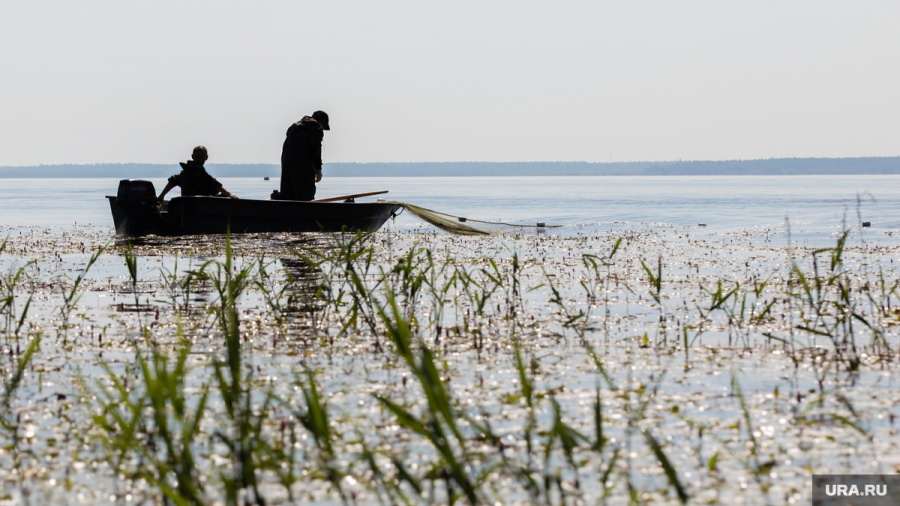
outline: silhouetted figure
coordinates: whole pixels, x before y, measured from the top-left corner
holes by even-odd
[[[272,199],[291,200],[313,200],[316,192],[316,183],[322,179],[322,145],[324,130],[330,130],[328,115],[322,111],[316,111],[310,116],[305,116],[299,121],[293,124],[288,128],[283,146],[282,157],[282,169],[280,191],[272,194]]]
[[[176,186],[180,186],[182,196],[223,196],[237,199],[238,197],[227,190],[215,178],[208,174],[203,165],[208,158],[207,148],[201,145],[194,148],[192,154],[192,159],[184,163],[180,163],[182,170],[179,174],[174,175],[169,178],[167,184],[158,197],[158,203],[162,203],[165,195]]]

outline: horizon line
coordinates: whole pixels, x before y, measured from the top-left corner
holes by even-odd
[[[449,161],[345,161],[323,162],[323,165],[334,164],[476,164],[529,164],[533,163],[584,164],[609,165],[618,164],[656,164],[679,163],[725,163],[767,161],[790,160],[841,160],[864,159],[883,159],[900,158],[900,155],[882,155],[878,156],[846,156],[842,157],[810,156],[755,158],[713,159],[692,159],[617,161],[552,160],[537,160],[525,161],[521,160],[501,161],[481,161],[475,160]],[[125,165],[169,165],[178,162],[95,162],[89,163],[61,162],[59,163],[46,163],[26,165],[0,165],[0,169],[7,168],[47,167],[68,166]],[[280,165],[280,162],[217,162],[209,161],[208,165]]]

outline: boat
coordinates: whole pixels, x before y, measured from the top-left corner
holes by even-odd
[[[117,235],[121,237],[137,237],[149,235],[167,236],[236,233],[376,231],[389,219],[399,214],[403,205],[391,202],[355,202],[356,198],[386,193],[386,190],[346,195],[308,201],[241,199],[205,196],[187,196],[175,197],[159,206],[155,189],[151,181],[127,179],[120,181],[116,195],[107,195]]]

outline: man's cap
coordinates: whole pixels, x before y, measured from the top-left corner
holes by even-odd
[[[323,130],[330,130],[329,123],[329,117],[324,111],[318,110],[312,114],[312,118],[314,119],[322,126]]]

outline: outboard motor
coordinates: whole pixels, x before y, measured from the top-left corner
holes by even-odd
[[[116,203],[121,206],[126,207],[149,207],[156,208],[156,201],[157,197],[153,183],[149,181],[141,180],[126,179],[120,181],[118,188]]]
[[[108,196],[117,233],[119,236],[142,235],[152,233],[156,233],[160,222],[160,212],[157,206],[157,196],[152,182],[141,180],[120,180],[116,197]]]

